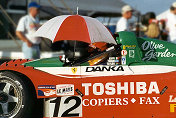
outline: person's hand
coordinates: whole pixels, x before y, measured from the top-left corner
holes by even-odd
[[[33,44],[28,40],[26,41],[28,42],[26,42],[28,46],[28,47],[32,47]]]

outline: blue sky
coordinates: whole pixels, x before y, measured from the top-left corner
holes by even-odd
[[[142,15],[143,14],[147,12],[154,11],[156,14],[157,15],[165,11],[170,8],[171,4],[174,2],[176,2],[176,0],[121,0],[123,1],[130,5],[134,8],[140,11],[141,11]]]

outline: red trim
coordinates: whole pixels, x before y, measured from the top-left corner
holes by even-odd
[[[57,33],[53,42],[64,40],[75,40],[84,42],[88,43],[92,43],[91,42],[87,26],[86,22],[83,17],[82,17],[78,15],[73,15],[75,16],[70,16],[65,19],[61,25]]]

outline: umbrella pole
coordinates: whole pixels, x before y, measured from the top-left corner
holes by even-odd
[[[73,58],[75,59],[76,46],[76,41],[75,39],[74,46],[74,51]]]

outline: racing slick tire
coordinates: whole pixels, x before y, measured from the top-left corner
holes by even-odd
[[[36,115],[34,110],[35,110],[34,106],[36,102],[36,96],[34,93],[33,88],[28,80],[25,79],[17,74],[12,72],[5,71],[0,73],[0,118],[33,118],[33,115]]]

